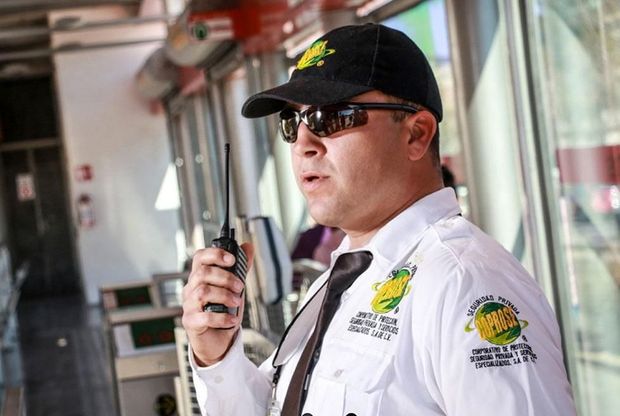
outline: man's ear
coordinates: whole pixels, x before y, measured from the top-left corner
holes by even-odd
[[[410,116],[404,120],[405,125],[408,135],[408,142],[407,144],[409,159],[415,161],[422,159],[427,152],[437,129],[437,123],[434,117],[429,111],[424,110]]]

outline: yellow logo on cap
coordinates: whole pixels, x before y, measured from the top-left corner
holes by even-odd
[[[300,70],[313,66],[322,66],[324,63],[323,58],[336,52],[335,49],[327,49],[326,46],[328,41],[317,40],[308,48],[300,59],[297,63],[296,68]]]

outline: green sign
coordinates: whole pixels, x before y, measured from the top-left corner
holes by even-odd
[[[169,317],[167,318],[162,318],[130,323],[131,332],[133,343],[136,349],[160,345],[171,344],[175,342],[174,330],[175,326],[174,322],[174,318]]]
[[[118,307],[151,305],[152,303],[148,284],[144,286],[131,288],[122,289],[118,289],[114,291],[116,298]]]

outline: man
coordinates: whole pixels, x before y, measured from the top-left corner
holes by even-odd
[[[243,355],[239,330],[240,316],[201,312],[208,302],[242,307],[242,283],[224,269],[235,262],[223,251],[211,248],[196,252],[192,273],[184,292],[184,325],[189,336],[196,389],[203,414],[215,415],[335,415],[439,415],[568,416],[576,414],[563,363],[559,331],[552,311],[536,283],[509,253],[461,216],[453,189],[443,188],[439,158],[437,125],[443,113],[436,81],[422,51],[402,33],[377,24],[337,28],[316,41],[302,56],[288,83],[248,98],[241,113],[250,118],[280,112],[280,129],[284,139],[290,143],[294,173],[316,222],[343,229],[347,236],[332,256],[331,269],[318,279],[308,293],[306,304],[288,329],[276,353],[258,369]],[[345,267],[351,258],[362,264],[355,273]],[[242,246],[251,258],[252,246]]]

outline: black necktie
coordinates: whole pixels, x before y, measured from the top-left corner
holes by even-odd
[[[340,255],[337,259],[331,272],[327,285],[326,292],[317,320],[315,328],[302,353],[289,385],[282,409],[282,416],[299,416],[305,401],[310,375],[319,358],[322,341],[326,331],[339,305],[342,293],[351,286],[355,279],[365,271],[371,263],[373,256],[369,251],[359,251]]]

